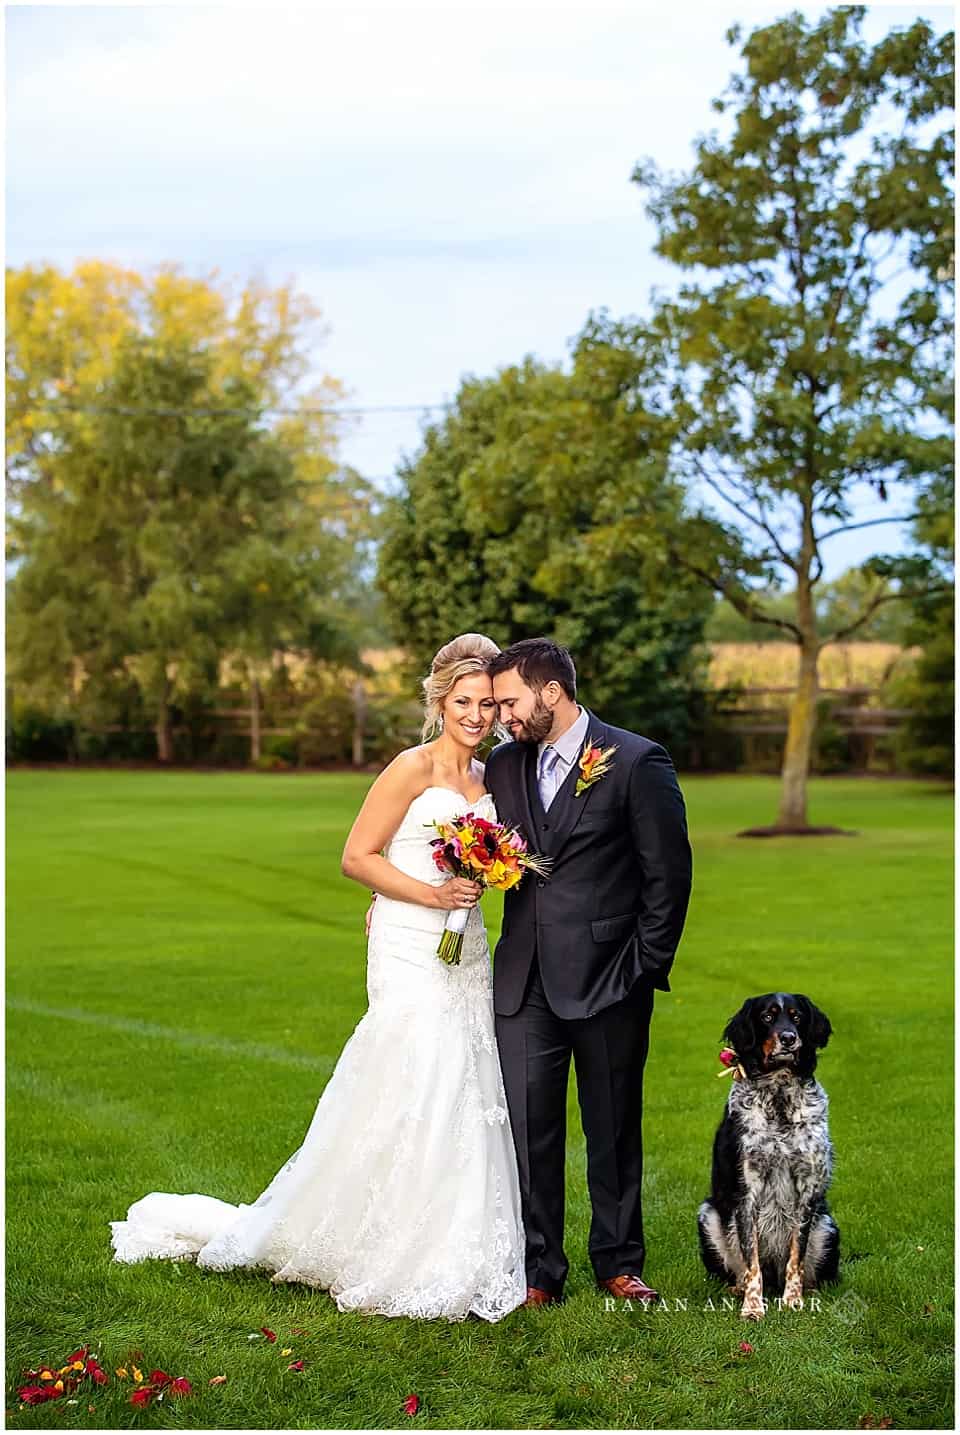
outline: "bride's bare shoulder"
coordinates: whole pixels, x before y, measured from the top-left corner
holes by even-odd
[[[405,791],[411,800],[429,786],[433,775],[433,764],[428,750],[423,746],[417,746],[400,751],[381,773],[379,781],[393,789]]]

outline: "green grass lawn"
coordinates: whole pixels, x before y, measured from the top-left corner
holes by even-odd
[[[856,838],[741,840],[735,831],[774,818],[776,782],[758,776],[684,779],[695,864],[693,903],[668,994],[657,993],[645,1087],[645,1277],[663,1293],[666,1308],[605,1311],[586,1257],[585,1147],[571,1087],[568,1153],[568,1300],[561,1308],[517,1312],[498,1325],[433,1323],[339,1314],[327,1295],[301,1286],[272,1286],[265,1274],[199,1272],[191,1263],[113,1263],[107,1224],[147,1191],[196,1191],[250,1203],[299,1144],[341,1048],[365,1009],[362,890],[339,875],[339,851],[367,781],[356,776],[12,771],[8,777],[7,1423],[9,1427],[378,1428],[399,1426],[532,1428],[853,1428],[866,1416],[902,1427],[952,1427],[953,1277],[952,800],[936,783],[835,779],[812,783],[811,820],[859,830]],[[756,1325],[706,1303],[724,1293],[707,1280],[697,1253],[695,1211],[708,1188],[711,1142],[728,1087],[714,1076],[721,1028],[745,997],[777,987],[808,993],[831,1017],[835,1034],[817,1069],[829,1096],[837,1163],[831,1198],[842,1241],[841,1284],[822,1293],[819,1311],[776,1311]],[[76,1404],[19,1408],[15,1388],[25,1367],[62,1363],[83,1342],[98,1350],[111,1381]],[[114,1370],[133,1361],[192,1381],[193,1396],[138,1413]],[[276,1345],[247,1337],[264,1325],[278,1333]],[[423,1403],[411,1420],[400,1407],[411,1392]]]

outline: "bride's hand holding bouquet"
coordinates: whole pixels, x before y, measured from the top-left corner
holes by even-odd
[[[476,816],[472,811],[445,822],[436,821],[431,824],[440,835],[431,841],[434,863],[440,871],[454,873],[454,880],[437,889],[440,894],[460,880],[478,893],[488,889],[507,891],[517,885],[528,870],[545,877],[549,868],[549,859],[529,852],[525,841],[514,828]],[[463,936],[474,900],[465,906],[462,900],[450,900],[450,910],[438,950],[439,957],[451,966],[459,963],[463,945]]]

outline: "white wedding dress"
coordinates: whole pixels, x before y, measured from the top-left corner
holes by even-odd
[[[298,1282],[328,1290],[340,1308],[397,1317],[499,1320],[524,1301],[526,1293],[524,1244],[515,1156],[495,1039],[489,947],[479,907],[470,912],[460,966],[449,967],[436,956],[446,912],[379,897],[374,906],[367,955],[368,1009],[345,1046],[301,1145],[252,1205],[234,1205],[207,1195],[154,1192],[131,1204],[125,1220],[111,1222],[114,1259],[128,1263],[150,1258],[191,1259],[208,1269],[265,1268],[276,1282]],[[473,804],[449,788],[429,787],[411,803],[385,855],[399,869],[434,886],[445,880],[432,863],[429,823],[471,810],[496,817],[489,793]]]

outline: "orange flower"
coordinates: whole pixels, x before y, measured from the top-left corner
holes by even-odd
[[[610,769],[610,760],[617,749],[617,744],[603,749],[595,742],[588,739],[583,748],[579,761],[579,772],[574,795],[579,796],[588,788],[607,774]]]

